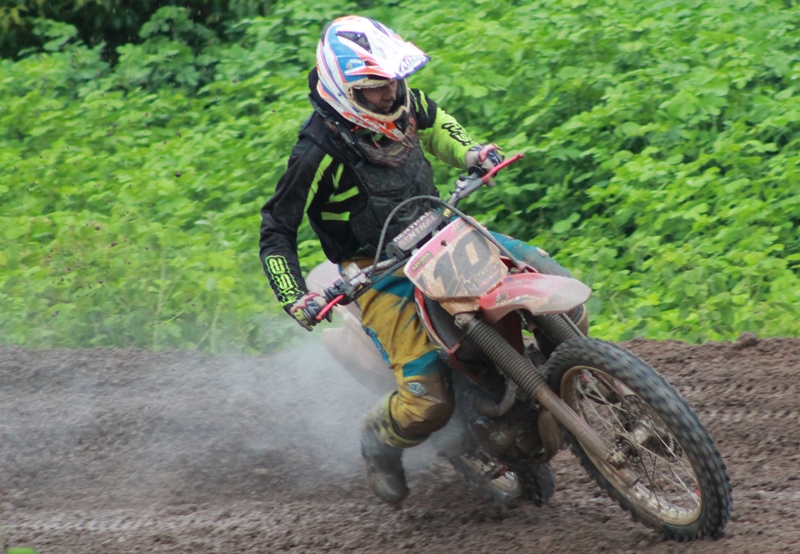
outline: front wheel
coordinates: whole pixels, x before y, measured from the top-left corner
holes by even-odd
[[[732,505],[730,480],[723,461],[708,432],[692,409],[656,370],[628,351],[609,343],[587,338],[568,341],[557,348],[543,369],[549,385],[605,441],[612,453],[607,459],[600,459],[588,453],[570,432],[563,432],[573,452],[593,479],[639,521],[663,534],[666,538],[681,541],[720,536],[730,516]]]

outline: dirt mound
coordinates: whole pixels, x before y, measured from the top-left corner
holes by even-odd
[[[375,399],[344,372],[315,344],[273,356],[209,356],[194,352],[154,353],[135,349],[43,350],[0,348],[0,550],[28,545],[43,554],[91,553],[374,552],[422,549],[428,554],[456,552],[690,552],[719,553],[800,551],[796,514],[800,511],[800,398],[797,383],[800,340],[742,337],[737,342],[691,346],[676,342],[635,341],[626,345],[657,367],[690,402],[714,436],[728,466],[734,487],[734,512],[723,539],[685,544],[662,542],[653,532],[633,522],[597,489],[567,452],[554,459],[559,489],[547,506],[503,507],[473,496],[455,473],[424,446],[407,453],[411,495],[400,510],[382,506],[365,487],[358,450],[357,431],[359,416]]]

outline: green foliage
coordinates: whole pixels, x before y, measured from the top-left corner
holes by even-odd
[[[41,46],[41,37],[35,30],[35,20],[43,18],[68,24],[74,27],[83,42],[89,45],[104,43],[110,46],[106,53],[112,61],[116,61],[116,47],[133,42],[137,44],[140,30],[160,8],[180,7],[189,13],[193,21],[213,28],[218,35],[224,33],[224,21],[267,14],[274,3],[268,0],[64,0],[11,0],[11,5],[0,7],[0,57],[16,57],[20,51]]]
[[[495,140],[509,153],[524,152],[526,157],[499,177],[498,184],[461,206],[491,227],[543,247],[592,287],[593,334],[607,338],[729,339],[748,329],[763,335],[799,335],[800,191],[799,7],[770,0],[635,2],[544,1],[330,2],[320,6],[298,0],[273,4],[197,2],[220,16],[214,23],[168,1],[159,9],[143,0],[148,17],[139,21],[132,38],[116,43],[113,67],[108,60],[110,45],[88,42],[81,31],[66,23],[34,18],[36,2],[16,3],[18,18],[23,6],[38,47],[22,52],[20,60],[0,59],[0,294],[0,342],[33,346],[125,345],[262,351],[284,343],[297,326],[277,307],[257,259],[259,211],[283,171],[299,126],[308,114],[306,78],[321,28],[331,17],[359,11],[382,20],[432,55],[433,61],[411,80],[462,122],[478,140]],[[309,227],[303,227],[298,242],[305,270],[323,258]],[[438,163],[436,177],[446,190],[457,172]],[[109,1],[72,2],[77,14],[88,5],[113,6]],[[227,27],[231,42],[220,40],[219,24]],[[0,19],[15,17],[4,7]]]
[[[516,186],[497,187],[473,201],[471,207],[491,226],[546,247],[594,288],[594,330],[601,336],[622,339],[638,336],[700,340],[729,338],[746,329],[774,335],[797,334],[798,296],[798,141],[800,126],[798,7],[770,1],[637,3],[624,1],[531,2],[523,6],[478,4],[472,15],[455,22],[444,15],[426,21],[414,40],[437,52],[454,50],[463,55],[442,54],[418,79],[469,128],[527,157],[501,180],[505,182],[516,172]],[[409,24],[419,13],[402,16]]]
[[[215,83],[194,93],[187,80],[165,80],[158,68],[141,79],[146,88],[133,88],[120,72],[110,72],[95,50],[65,45],[63,51],[0,63],[6,78],[0,85],[0,96],[15,99],[0,110],[0,164],[10,176],[0,186],[0,226],[4,248],[0,256],[0,322],[5,342],[34,346],[127,345],[154,347],[200,347],[215,351],[225,348],[264,350],[285,339],[294,323],[278,316],[257,257],[258,208],[280,175],[299,124],[307,115],[308,107],[281,105],[281,113],[258,99],[260,86],[234,81]],[[218,98],[237,95],[250,101],[231,105]],[[165,57],[162,68],[176,67]],[[106,72],[101,77],[83,67]]]
[[[118,48],[119,62],[115,68],[115,76],[118,80],[119,85],[128,90],[144,86],[151,88],[158,88],[167,85],[183,86],[191,90],[210,81],[213,75],[213,67],[218,61],[218,51],[215,32],[190,20],[187,8],[167,7],[158,10],[148,22],[143,25],[139,35],[144,41],[140,44],[126,44]]]

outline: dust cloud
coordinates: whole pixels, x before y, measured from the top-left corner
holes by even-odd
[[[303,487],[311,490],[322,484],[363,480],[363,467],[358,446],[359,417],[376,399],[331,358],[321,343],[313,337],[301,345],[272,355],[256,356],[233,355],[211,356],[194,351],[157,353],[135,349],[28,351],[16,348],[1,350],[0,367],[0,458],[10,462],[0,489],[0,506],[4,500],[11,507],[36,501],[38,491],[50,490],[49,501],[76,502],[100,493],[106,503],[122,506],[134,498],[143,500],[161,498],[166,493],[177,503],[199,501],[210,488],[230,497],[257,499],[266,492],[300,487],[292,481],[294,472],[306,473]],[[109,355],[116,364],[108,366]]]
[[[315,337],[307,340],[301,346],[280,352],[277,356],[258,358],[264,362],[253,368],[253,360],[244,360],[238,365],[235,358],[229,366],[220,368],[225,389],[219,392],[225,397],[227,411],[232,415],[242,411],[259,414],[247,439],[246,447],[257,454],[276,455],[288,448],[305,450],[319,467],[321,474],[339,475],[352,472],[354,464],[360,468],[360,455],[358,451],[358,435],[361,415],[377,400],[377,396],[363,387],[334,360],[319,340]]]

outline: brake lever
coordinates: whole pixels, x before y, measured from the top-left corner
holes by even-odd
[[[334,282],[334,284],[324,290],[323,296],[327,302],[315,319],[318,322],[325,318],[334,307],[340,304],[347,304],[353,301],[360,286],[363,285],[366,279],[364,274],[359,271],[350,278],[339,279]]]
[[[484,175],[481,179],[484,185],[497,174],[500,170],[524,157],[524,153],[518,153],[495,166]]]
[[[464,178],[460,178],[457,182],[456,189],[451,195],[449,200],[451,204],[456,204],[474,192],[482,186],[489,183],[494,176],[502,169],[524,157],[524,154],[520,153],[505,160],[496,166],[487,171],[479,173],[475,172]]]
[[[335,297],[322,308],[315,318],[316,322],[321,322],[335,306],[339,304],[342,300],[346,298],[346,294],[340,294]]]

